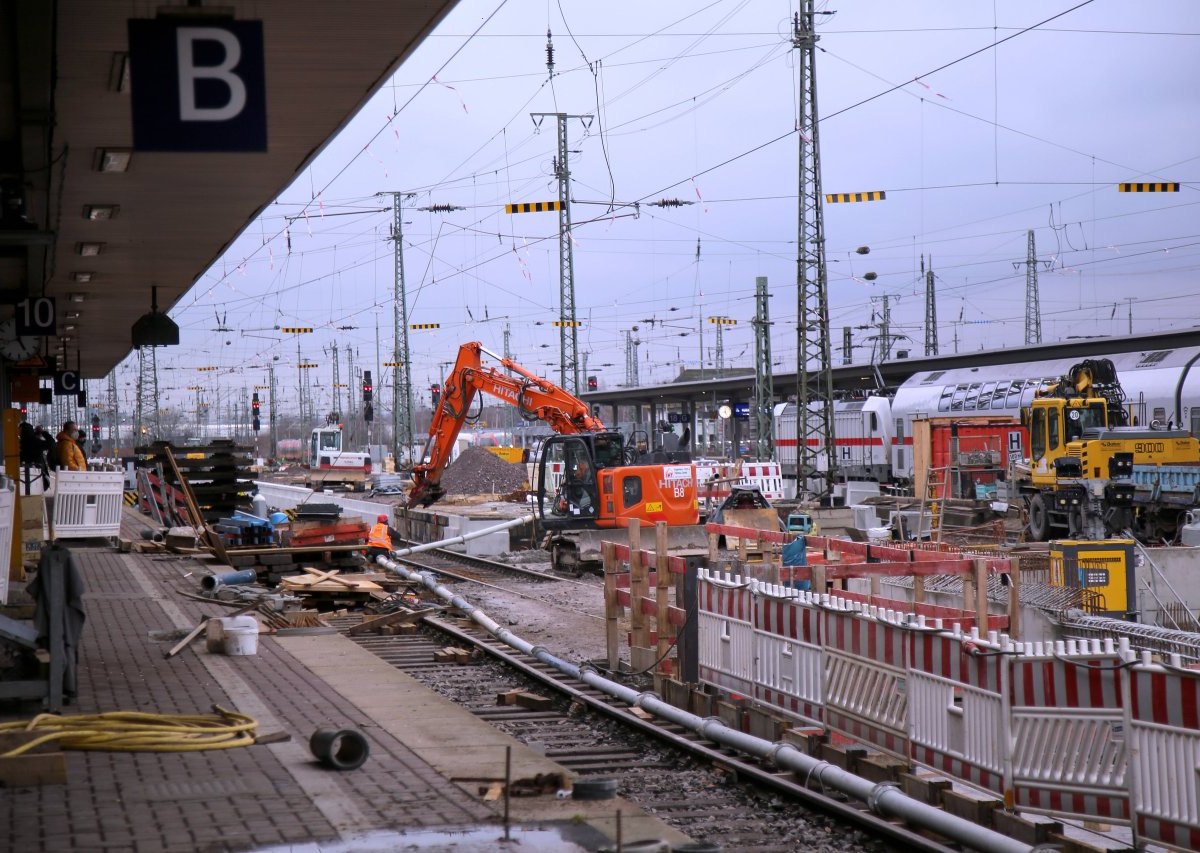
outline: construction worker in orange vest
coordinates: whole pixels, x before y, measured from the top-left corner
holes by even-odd
[[[399,533],[388,525],[388,517],[385,513],[377,516],[377,523],[373,525],[369,533],[367,557],[373,564],[378,556],[388,556],[393,549],[392,536],[399,538]]]

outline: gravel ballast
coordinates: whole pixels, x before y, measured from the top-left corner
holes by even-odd
[[[528,479],[525,465],[506,462],[485,448],[471,447],[462,452],[457,459],[448,466],[441,479],[441,485],[447,494],[462,495],[507,494],[525,487]]]

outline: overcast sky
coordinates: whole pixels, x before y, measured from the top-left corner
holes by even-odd
[[[393,256],[390,191],[414,192],[404,203],[404,246],[410,323],[441,323],[437,331],[412,331],[414,386],[421,392],[440,377],[462,341],[478,340],[499,352],[509,323],[514,357],[529,368],[558,379],[558,221],[554,214],[505,215],[504,202],[555,199],[553,119],[535,128],[531,111],[594,115],[569,122],[579,347],[604,388],[625,382],[625,333],[637,326],[641,382],[667,381],[702,358],[712,367],[715,334],[707,316],[735,318],[723,341],[727,366],[751,366],[754,278],[770,280],[774,359],[783,371],[796,367],[796,69],[790,34],[792,6],[780,0],[683,3],[463,0],[390,82],[175,307],[183,346],[159,352],[167,404],[187,400],[191,367],[221,365],[220,386],[234,390],[263,381],[258,366],[277,356],[283,407],[295,404],[296,339],[271,331],[276,326],[314,326],[301,340],[305,360],[319,361],[318,413],[329,405],[329,345],[355,348],[360,366],[376,369],[376,325],[385,362],[391,352]],[[1200,324],[1194,281],[1200,246],[1200,117],[1194,88],[1200,76],[1200,7],[1188,0],[1093,1],[1026,33],[1020,31],[1073,7],[1075,3],[848,0],[820,5],[818,78],[822,175],[825,192],[887,191],[886,201],[825,206],[831,338],[840,362],[843,326],[853,326],[857,363],[872,357],[882,298],[890,297],[893,332],[908,336],[894,347],[924,354],[922,255],[931,256],[937,283],[940,352],[1021,346],[1024,336],[1026,231],[1034,230],[1039,261],[1043,340],[1126,333],[1131,309],[1135,333]],[[1117,193],[1117,182],[1182,181],[1177,195]],[[546,68],[546,28],[553,32],[554,76]],[[446,203],[466,210],[435,214],[417,209]],[[682,207],[648,207],[663,197],[692,203]]]

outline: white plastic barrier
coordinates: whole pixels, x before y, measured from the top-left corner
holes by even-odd
[[[124,472],[58,470],[52,496],[53,510],[53,534],[57,539],[70,538],[119,537],[123,504]]]
[[[263,481],[254,481],[255,486],[259,493],[267,500],[268,506],[274,510],[281,510],[292,509],[306,502],[314,496],[314,490],[303,487],[291,486]]]
[[[702,602],[698,616],[699,653],[698,658],[699,673],[702,680],[746,696],[755,694],[755,674],[752,598],[747,586],[739,576],[723,579],[716,575],[708,575],[701,589]]]
[[[3,481],[0,485],[0,604],[6,604],[8,600],[8,582],[12,551],[11,547],[15,521],[15,483],[11,480],[3,477]]]

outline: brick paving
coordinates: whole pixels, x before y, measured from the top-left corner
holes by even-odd
[[[176,629],[179,610],[191,621],[224,610],[174,595],[174,587],[195,588],[193,561],[118,554],[107,548],[76,547],[87,587],[87,621],[81,647],[80,697],[66,713],[95,713],[117,710],[175,713],[207,712],[214,703],[237,709],[233,695],[246,687],[293,738],[293,744],[186,753],[68,753],[68,785],[7,790],[0,797],[0,850],[159,851],[235,851],[270,845],[327,840],[364,830],[466,825],[494,819],[494,812],[445,779],[400,742],[373,724],[360,709],[311,673],[267,635],[260,638],[258,656],[209,660],[192,648],[168,661],[161,655],[171,644],[150,640],[148,631]],[[361,726],[371,742],[371,758],[361,770],[345,773],[321,770],[307,754],[307,737],[322,723]],[[0,705],[0,720],[25,719],[36,713],[36,706]],[[338,827],[331,823],[329,802],[348,804]]]

